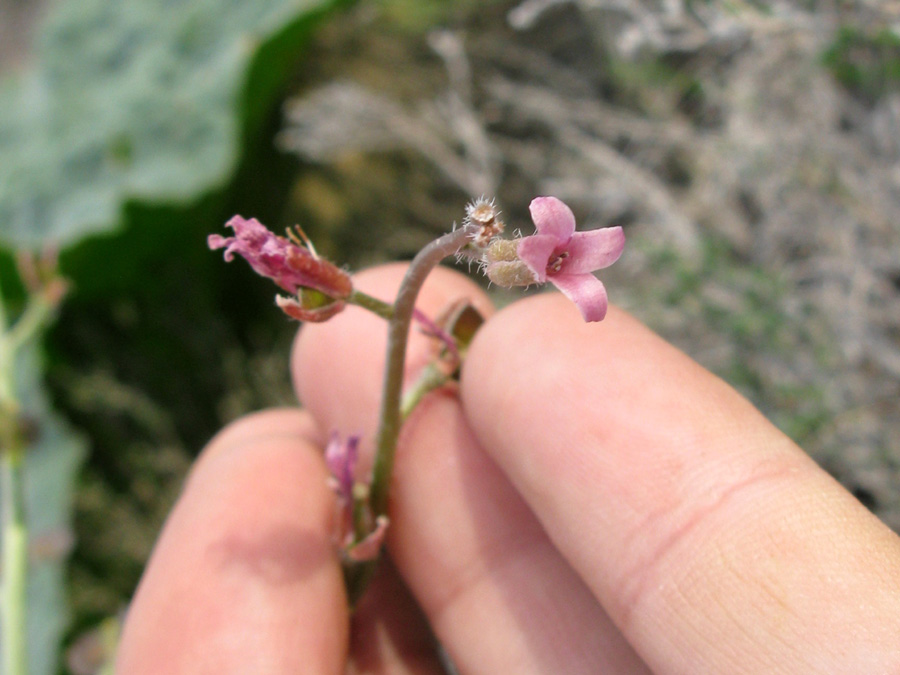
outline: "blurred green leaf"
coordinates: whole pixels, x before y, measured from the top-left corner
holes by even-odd
[[[191,0],[66,0],[57,6],[41,31],[35,69],[0,87],[0,234],[6,245],[31,247],[49,240],[63,247],[89,234],[111,230],[118,225],[123,204],[129,200],[154,203],[185,203],[226,182],[237,164],[242,137],[254,136],[302,46],[313,19],[339,4],[341,0]]]

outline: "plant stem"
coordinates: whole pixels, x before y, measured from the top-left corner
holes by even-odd
[[[31,296],[22,314],[4,336],[7,342],[6,348],[12,359],[17,350],[36,335],[47,323],[54,310],[54,306],[39,294]]]
[[[348,303],[356,305],[369,310],[381,317],[389,321],[394,317],[394,306],[355,289],[347,300]]]
[[[31,293],[24,311],[12,327],[7,324],[5,306],[0,289],[0,489],[2,493],[2,587],[0,591],[2,662],[4,675],[26,675],[28,658],[26,628],[28,572],[28,530],[26,518],[25,487],[25,464],[26,442],[22,437],[19,425],[20,404],[16,390],[15,373],[15,361],[18,350],[35,337],[49,321],[55,305],[41,292]]]
[[[25,675],[27,670],[26,614],[28,551],[28,534],[25,516],[24,477],[24,449],[17,428],[19,406],[15,391],[14,361],[16,352],[28,335],[20,327],[21,321],[11,330],[7,330],[3,300],[0,294],[0,306],[4,324],[0,333],[0,475],[2,494],[2,588],[0,600],[2,631],[3,673],[9,675]],[[40,325],[32,320],[41,313],[34,309],[37,301],[31,300],[25,314],[29,316],[26,326],[34,330]]]
[[[402,282],[395,301],[392,315],[389,320],[387,350],[381,408],[376,443],[376,452],[372,475],[370,500],[373,516],[386,515],[389,487],[397,441],[402,421],[400,407],[409,329],[417,296],[430,271],[446,257],[459,251],[477,230],[477,226],[466,226],[445,235],[430,243],[417,254],[410,265]]]
[[[26,600],[28,553],[28,536],[25,515],[24,482],[23,478],[24,452],[22,447],[11,447],[7,445],[9,436],[15,436],[14,430],[11,434],[4,432],[2,456],[3,524],[3,558],[2,616],[3,673],[10,675],[25,675],[27,670],[26,625]]]
[[[453,379],[434,363],[428,363],[416,381],[402,397],[400,408],[402,424],[415,408],[427,394],[448,384]]]

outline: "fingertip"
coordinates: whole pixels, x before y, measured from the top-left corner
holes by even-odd
[[[339,672],[347,646],[347,616],[341,571],[332,541],[334,505],[321,452],[308,439],[309,418],[298,411],[273,411],[237,421],[215,438],[191,476],[158,541],[129,612],[118,657],[118,672],[139,673],[174,672],[296,672],[307,667],[316,672]]]
[[[207,463],[211,462],[214,458],[236,447],[240,448],[249,444],[259,443],[262,439],[279,437],[296,439],[320,447],[324,446],[325,438],[308,411],[295,408],[273,408],[248,414],[226,425],[210,440],[198,456],[188,477],[188,482],[195,475],[204,471]]]

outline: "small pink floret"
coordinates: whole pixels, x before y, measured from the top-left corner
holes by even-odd
[[[298,275],[287,265],[288,251],[291,247],[298,248],[295,244],[271,232],[255,218],[247,220],[240,216],[235,216],[225,225],[234,229],[235,235],[231,237],[223,237],[217,234],[209,235],[207,242],[211,249],[225,248],[224,256],[226,261],[231,261],[236,253],[243,257],[258,274],[272,279],[283,289],[293,294],[308,280],[302,275]]]
[[[550,282],[574,302],[587,322],[602,320],[605,316],[608,304],[607,294],[603,283],[593,275],[594,271],[611,265],[622,255],[625,242],[622,227],[613,227],[577,232],[574,215],[567,205],[555,197],[538,197],[532,201],[529,208],[536,228],[536,233],[519,241],[517,252],[519,257],[534,275],[536,283]]]

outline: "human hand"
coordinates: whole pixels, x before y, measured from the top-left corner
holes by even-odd
[[[118,665],[120,673],[343,673],[348,653],[351,672],[440,672],[429,632],[432,628],[461,672],[658,673],[883,673],[900,671],[900,541],[735,392],[622,312],[612,309],[603,324],[584,324],[570,303],[552,293],[516,303],[482,328],[467,357],[458,396],[435,394],[420,405],[403,429],[392,488],[388,548],[391,560],[354,615],[350,632],[337,556],[330,543],[333,503],[320,453],[321,429],[373,436],[380,388],[383,323],[352,308],[325,324],[304,327],[293,360],[297,388],[308,412],[275,411],[252,416],[224,430],[204,452],[154,552],[126,624]],[[462,294],[484,300],[472,283],[445,270],[432,274],[419,304],[429,314]],[[399,280],[400,268],[392,266],[358,276],[365,291],[387,298]],[[426,345],[417,338],[409,368],[421,365]]]

